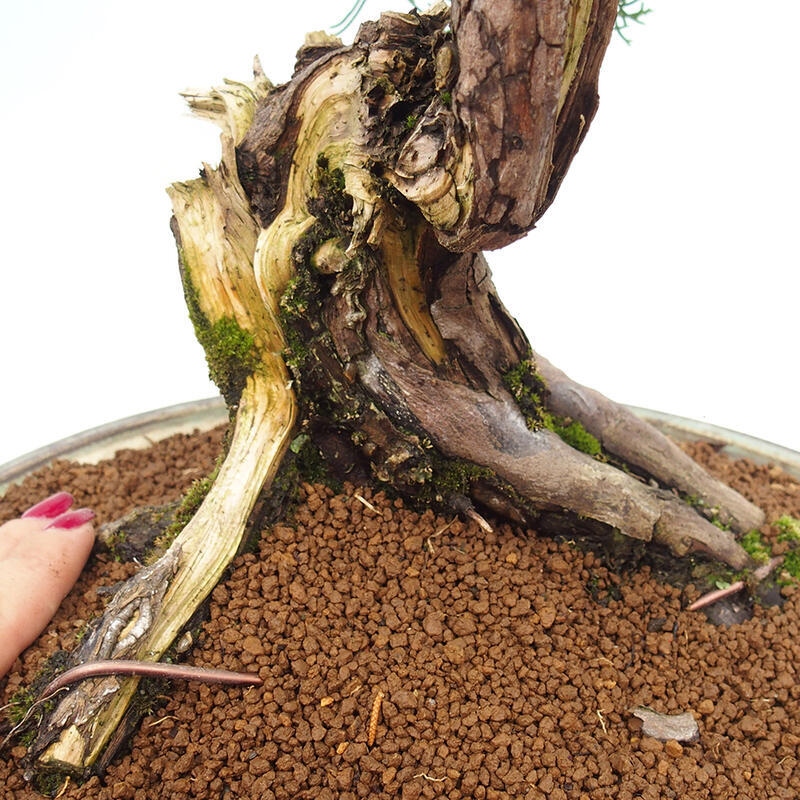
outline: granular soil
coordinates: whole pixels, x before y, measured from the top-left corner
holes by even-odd
[[[340,493],[307,484],[293,516],[264,530],[256,551],[237,558],[227,579],[217,587],[188,663],[258,672],[264,685],[244,689],[175,682],[133,735],[128,753],[117,758],[102,777],[60,786],[61,797],[109,800],[276,798],[487,798],[600,799],[797,798],[800,794],[799,593],[794,585],[783,587],[781,607],[754,606],[752,619],[729,627],[715,626],[701,613],[684,610],[700,588],[664,585],[647,566],[611,571],[595,553],[499,524],[491,535],[459,520],[415,512],[373,490],[347,487]],[[68,489],[106,523],[142,505],[170,502],[212,468],[223,431],[169,438],[144,451],[125,451],[96,467],[59,462],[11,488],[0,502],[0,520],[9,519],[55,490]],[[31,681],[44,660],[59,649],[72,649],[79,631],[107,602],[101,589],[131,575],[138,567],[98,551],[50,626],[1,683],[0,703]],[[778,468],[728,460],[707,443],[687,447],[694,458],[764,508],[770,521],[784,514],[800,518],[800,484]],[[642,704],[664,714],[692,713],[700,726],[695,742],[662,741],[645,735],[631,709]],[[19,763],[26,750],[19,745],[0,756],[0,795],[21,800],[40,797],[24,780]],[[763,535],[780,551],[774,527],[764,526]]]

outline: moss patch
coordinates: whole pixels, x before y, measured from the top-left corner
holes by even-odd
[[[418,500],[425,506],[429,506],[434,508],[450,510],[450,497],[462,495],[469,498],[471,482],[480,479],[491,479],[495,476],[491,470],[463,461],[451,459],[439,455],[437,451],[430,449],[428,453],[429,468],[425,480],[421,484]]]
[[[757,530],[752,530],[742,536],[739,543],[755,562],[760,563],[766,563],[770,558],[770,550],[767,544],[764,542],[762,534]]]
[[[800,542],[800,520],[787,515],[783,515],[773,524],[779,530],[778,541],[785,542]]]
[[[787,573],[795,580],[800,580],[800,549],[793,549],[786,553],[782,565],[783,571]]]
[[[209,369],[209,376],[219,389],[229,408],[237,404],[248,378],[253,372],[259,360],[254,338],[251,333],[242,328],[232,317],[223,317],[213,322],[204,314],[199,301],[197,290],[193,283],[182,253],[180,253],[181,274],[186,302],[197,339],[204,350]]]
[[[207,329],[198,330],[198,338],[205,351],[208,364],[210,377],[219,388],[229,406],[237,404],[243,390],[248,376],[252,374],[258,362],[257,353],[253,336],[247,331],[240,327],[233,318],[224,317],[212,323]]]
[[[564,420],[551,416],[550,420],[546,421],[544,425],[556,433],[571,447],[592,456],[599,456],[602,452],[602,448],[598,439],[591,434],[577,421]]]
[[[547,410],[546,405],[547,388],[544,380],[536,371],[534,361],[530,359],[525,359],[505,373],[503,379],[506,386],[511,393],[524,416],[528,427],[533,430],[545,428],[554,432],[567,444],[575,449],[595,457],[603,455],[600,441],[585,429],[582,424],[569,418],[556,415]]]
[[[503,376],[503,380],[506,387],[511,393],[524,416],[529,428],[534,429],[542,427],[542,415],[544,411],[544,399],[547,390],[545,382],[536,371],[534,362],[530,359],[525,359],[507,371]]]
[[[176,512],[174,522],[156,538],[152,551],[148,553],[145,559],[145,564],[150,564],[157,560],[168,548],[174,540],[191,520],[194,516],[210,490],[218,474],[220,466],[221,459],[211,474],[194,482],[184,495]]]
[[[789,548],[784,555],[784,559],[781,567],[783,572],[788,574],[793,580],[800,580],[800,521],[788,515],[784,515],[774,522],[774,526],[778,531],[777,542],[788,543]]]

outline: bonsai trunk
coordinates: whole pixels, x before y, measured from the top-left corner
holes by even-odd
[[[220,474],[196,515],[153,569],[125,586],[77,658],[119,657],[158,660],[221,576],[240,545],[248,516],[289,450],[318,458],[350,481],[385,483],[414,502],[530,523],[544,512],[570,512],[640,540],[663,543],[679,555],[700,550],[739,569],[748,562],[732,531],[749,530],[763,522],[762,512],[703,472],[671,442],[629,412],[568,378],[534,352],[496,295],[482,250],[503,246],[529,231],[551,202],[597,108],[596,76],[615,21],[616,0],[474,0],[420,14],[384,14],[379,22],[364,25],[350,48],[318,33],[301,49],[293,81],[275,89],[256,66],[255,79],[188,98],[193,109],[221,124],[223,157],[218,168],[205,166],[199,179],[170,188],[187,300],[195,326],[234,419],[232,442]],[[136,679],[96,679],[72,690],[47,720],[32,751],[39,764],[83,771],[93,766],[127,709]]]

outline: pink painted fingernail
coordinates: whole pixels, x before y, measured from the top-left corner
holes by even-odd
[[[67,511],[72,506],[74,499],[72,495],[67,492],[62,491],[52,495],[36,504],[27,510],[22,514],[22,518],[55,518]]]
[[[46,526],[45,530],[56,529],[60,529],[67,530],[77,528],[95,518],[95,514],[91,509],[85,508],[81,508],[62,514],[54,519]]]

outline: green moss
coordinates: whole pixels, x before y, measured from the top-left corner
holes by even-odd
[[[309,210],[315,217],[321,226],[324,238],[328,238],[335,233],[349,232],[352,228],[352,198],[346,193],[346,183],[344,173],[341,168],[332,168],[328,157],[324,154],[320,154],[317,159],[316,189],[316,197],[309,198]]]
[[[247,379],[251,375],[259,361],[254,338],[231,317],[223,317],[213,322],[203,313],[184,255],[180,252],[181,273],[185,297],[191,320],[198,340],[205,352],[210,377],[218,387],[229,407],[235,406],[238,402]]]
[[[301,419],[322,418],[329,423],[346,422],[359,416],[364,399],[360,397],[352,380],[348,379],[329,332],[324,324],[324,303],[331,297],[334,281],[339,297],[343,296],[350,307],[352,319],[357,320],[364,313],[359,303],[359,294],[373,265],[359,253],[352,257],[345,254],[344,248],[352,233],[352,198],[347,194],[343,170],[331,166],[331,161],[324,153],[318,157],[315,184],[317,194],[307,202],[315,221],[295,245],[292,252],[295,274],[288,283],[279,301],[280,322],[285,342],[284,359],[291,372],[297,388]],[[320,252],[326,252],[334,258],[336,266],[332,267],[322,258],[325,267],[320,267]]]
[[[5,708],[5,715],[12,727],[16,726],[23,720],[36,699],[36,693],[31,686],[25,686],[16,690],[11,696]]]
[[[316,196],[309,199],[309,209],[315,217],[315,222],[295,245],[292,254],[295,270],[279,301],[280,320],[286,344],[284,359],[298,384],[313,365],[313,340],[323,334],[319,321],[322,317],[322,305],[324,297],[328,296],[333,278],[320,272],[314,265],[314,257],[321,245],[347,235],[352,225],[352,200],[345,190],[345,177],[341,169],[331,167],[327,155],[321,154],[317,157]],[[297,394],[303,396],[302,388]]]
[[[211,324],[208,328],[198,331],[198,338],[205,351],[211,378],[219,388],[229,406],[237,404],[248,378],[253,372],[258,361],[253,335],[241,328],[234,318],[224,317]]]
[[[176,512],[174,521],[155,541],[155,547],[145,560],[148,564],[154,562],[169,547],[172,542],[192,519],[210,490],[219,471],[220,460],[210,475],[198,480],[194,481],[183,497],[180,506]]]
[[[789,548],[784,555],[781,567],[782,572],[787,574],[794,580],[800,580],[800,520],[784,514],[772,524],[778,531],[777,542],[789,543]]]
[[[121,548],[125,543],[127,539],[127,535],[125,531],[121,529],[106,538],[105,545],[113,558],[117,563],[121,563],[124,560],[121,553]]]
[[[67,773],[57,772],[44,772],[38,771],[32,778],[31,783],[35,790],[46,797],[57,797],[68,777]]]
[[[717,588],[723,588],[736,580],[740,579],[741,575],[730,568],[716,561],[712,561],[700,560],[692,566],[691,573],[691,579],[696,585]]]
[[[800,520],[794,518],[788,515],[783,515],[773,524],[778,530],[778,541],[783,542],[796,542],[800,541]]]
[[[305,258],[297,265],[295,275],[290,279],[279,301],[281,324],[285,341],[284,360],[298,382],[301,380],[307,366],[310,354],[310,349],[305,337],[307,333],[306,324],[309,320],[318,320],[321,312],[321,288],[319,278],[307,267]]]
[[[542,377],[536,372],[534,362],[530,359],[525,359],[516,366],[507,371],[503,377],[505,385],[511,393],[524,416],[528,427],[532,429],[547,428],[555,433],[571,447],[594,457],[602,456],[602,447],[598,439],[588,432],[582,424],[577,421],[553,414],[546,409],[545,402],[547,387]]]
[[[711,507],[703,498],[695,494],[685,494],[681,497],[686,504],[698,510],[704,516],[716,527],[722,530],[731,530],[730,523],[723,522],[719,515],[720,510],[718,506]]]
[[[495,474],[490,470],[468,462],[442,458],[437,458],[431,466],[429,482],[432,488],[444,499],[452,495],[460,495],[469,496],[471,483],[479,479],[491,479]]]
[[[535,430],[543,426],[544,406],[544,397],[547,391],[545,382],[536,371],[534,362],[530,359],[525,359],[507,371],[503,376],[503,380],[506,387],[512,395],[525,418],[528,427]]]
[[[55,651],[39,668],[32,681],[14,692],[2,710],[10,729],[14,729],[13,738],[17,743],[26,747],[30,746],[38,736],[41,720],[53,712],[57,704],[56,699],[38,700],[45,686],[58,674],[66,668],[68,653],[64,651]]]
[[[297,471],[298,483],[320,484],[331,488],[335,491],[341,491],[341,482],[334,478],[329,469],[327,462],[317,447],[312,443],[308,443],[298,455],[294,463]]]
[[[602,448],[598,439],[591,434],[578,421],[569,421],[565,425],[555,417],[551,417],[550,419],[545,421],[545,425],[556,433],[571,447],[594,457],[602,454]]]
[[[760,531],[756,530],[752,530],[742,536],[739,543],[755,562],[760,563],[766,563],[770,558],[770,551],[768,546],[764,541]]]
[[[782,570],[788,573],[793,579],[798,580],[800,579],[800,549],[793,549],[786,553],[782,565]]]
[[[217,466],[210,475],[195,481],[183,497],[180,507],[176,514],[176,523],[182,529],[193,517],[209,492],[219,471]]]

